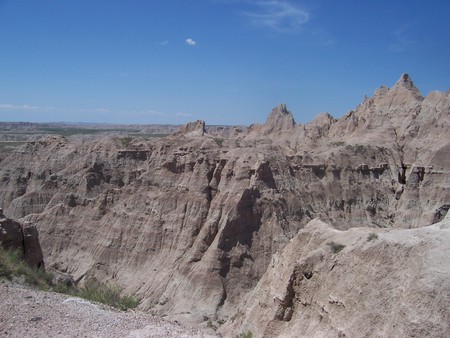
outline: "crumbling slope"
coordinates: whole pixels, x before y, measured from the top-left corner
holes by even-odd
[[[227,336],[249,330],[256,336],[317,337],[366,337],[370,336],[389,337],[448,337],[450,318],[448,308],[450,301],[450,264],[450,216],[443,221],[430,226],[416,229],[383,229],[355,228],[345,231],[336,230],[320,220],[313,220],[292,240],[280,254],[274,255],[271,264],[257,286],[242,302],[233,318],[220,330]]]

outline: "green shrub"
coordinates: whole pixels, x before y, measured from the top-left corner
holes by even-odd
[[[247,331],[249,332],[238,334],[240,335],[235,336],[235,338],[251,338],[253,337],[253,333],[251,331]]]
[[[66,283],[58,283],[53,287],[53,291],[56,292],[69,295],[73,295],[75,296],[77,294],[77,290],[75,286],[70,285]]]
[[[215,332],[217,329],[218,328],[214,325],[213,324],[210,319],[207,321],[206,327],[207,325],[207,328],[213,329]]]
[[[375,233],[370,233],[367,238],[367,240],[368,242],[378,239],[378,235]]]
[[[0,245],[0,278],[4,278],[11,280],[15,277],[24,279],[26,283],[46,290],[50,288],[53,277],[53,274],[47,272],[43,269],[33,268],[27,265],[23,260],[23,255],[20,250],[11,251],[3,249]]]
[[[31,268],[25,265],[25,269],[23,269],[23,274],[27,283],[31,285],[37,286],[42,289],[48,289],[52,284],[53,274],[50,272],[43,270],[45,269]]]
[[[215,137],[213,139],[219,147],[221,147],[224,141],[224,139],[223,138]]]
[[[133,137],[127,136],[128,137],[124,137],[119,139],[122,145],[122,146],[127,147],[130,145],[131,145],[132,141],[133,141]]]
[[[333,253],[338,253],[344,249],[345,247],[345,245],[339,243],[333,242],[328,243],[326,244],[329,245]]]
[[[133,297],[129,296],[120,296],[120,290],[116,287],[100,283],[94,280],[89,280],[84,287],[80,288],[76,295],[80,297],[85,299],[102,303],[117,308],[121,310],[125,310],[135,308],[139,305],[139,301]]]
[[[0,278],[2,278],[11,279],[13,275],[13,268],[11,262],[11,257],[6,256],[6,253],[2,247],[0,245]]]
[[[38,287],[39,289],[48,290],[52,289],[53,291],[80,297],[89,300],[103,303],[122,310],[132,309],[137,307],[140,303],[136,298],[127,295],[123,296],[120,295],[120,290],[116,287],[105,285],[93,280],[88,281],[84,287],[80,288],[64,283],[60,283],[52,286],[53,274],[42,269],[32,268],[25,263],[22,258],[22,254],[19,250],[13,251],[4,250],[0,244],[0,278],[4,278],[11,280],[15,277],[22,278],[27,284]]]

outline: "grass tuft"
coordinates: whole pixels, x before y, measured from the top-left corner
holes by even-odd
[[[80,288],[76,294],[78,296],[85,299],[102,303],[116,308],[122,310],[132,309],[137,307],[139,305],[139,301],[135,298],[131,296],[126,295],[122,296],[119,288],[117,287],[100,283],[94,280],[88,280],[84,287]]]
[[[345,245],[338,243],[334,242],[330,242],[326,244],[329,245],[333,253],[338,253],[344,249],[345,247]]]
[[[367,240],[368,242],[378,239],[378,235],[375,233],[370,233],[367,238]]]
[[[103,303],[121,310],[133,309],[139,305],[139,301],[135,298],[127,295],[121,296],[121,290],[117,287],[103,284],[93,280],[89,280],[84,287],[80,288],[62,282],[55,285],[52,284],[53,274],[42,269],[32,268],[25,263],[22,258],[22,254],[19,250],[13,251],[5,250],[0,244],[0,279],[12,280],[15,278],[21,278],[27,284],[37,287],[42,290],[50,290],[61,293],[79,297],[89,300]]]
[[[124,137],[119,139],[122,146],[127,147],[128,147],[132,144],[133,140],[133,137],[127,136],[128,137]]]
[[[218,137],[214,137],[213,139],[218,146],[221,147],[222,147],[224,140],[223,138]]]
[[[40,289],[47,290],[51,288],[51,282],[53,278],[53,274],[47,272],[43,269],[33,268],[27,265],[22,259],[23,255],[20,250],[11,251],[7,250],[0,246],[0,278],[11,280],[15,277],[23,278],[26,283],[37,287]]]

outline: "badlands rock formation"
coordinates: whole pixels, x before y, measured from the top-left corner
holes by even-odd
[[[384,229],[354,228],[344,231],[336,230],[319,220],[313,220],[293,238],[283,251],[273,256],[272,261],[262,278],[237,309],[236,316],[220,329],[225,336],[251,331],[255,336],[314,337],[445,337],[450,329],[450,314],[448,310],[450,289],[449,276],[450,216],[444,221],[425,227],[414,229]]]
[[[34,268],[39,268],[44,269],[43,253],[40,245],[38,229],[29,222],[24,222],[23,224],[12,219],[7,218],[3,213],[3,209],[0,208],[0,244],[4,249],[14,251],[18,250],[23,256],[23,258],[28,265]]]
[[[441,306],[449,303],[448,276],[442,257],[417,262],[416,257],[433,257],[436,250],[449,257],[448,241],[438,240],[448,232],[435,226],[416,230],[409,230],[443,221],[450,206],[450,93],[432,92],[424,98],[406,73],[392,88],[382,87],[355,109],[338,120],[324,113],[306,125],[297,124],[284,104],[276,107],[264,125],[252,125],[248,130],[241,128],[217,135],[207,133],[202,120],[189,124],[176,134],[157,140],[106,138],[95,141],[70,141],[63,137],[50,136],[28,144],[0,161],[0,204],[8,216],[30,222],[38,227],[46,265],[72,275],[80,284],[90,276],[104,282],[114,282],[142,299],[140,308],[186,321],[227,320],[222,332],[231,334],[247,327],[259,335],[296,334],[313,332],[358,336],[360,332],[394,335],[422,334],[429,329],[435,336],[444,335],[449,316]],[[406,303],[419,307],[406,314],[408,319],[394,319],[380,328],[388,312],[400,317]],[[406,287],[404,283],[413,283],[412,272],[426,273],[427,287]],[[334,252],[332,241],[346,246],[341,252]],[[383,288],[392,297],[380,298],[377,293]],[[357,313],[373,319],[364,322],[361,317],[347,318]],[[378,240],[365,240],[371,231],[378,235]],[[406,327],[409,319],[419,324]]]

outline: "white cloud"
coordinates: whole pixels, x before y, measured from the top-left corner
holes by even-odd
[[[0,104],[0,110],[16,110],[14,111],[23,110],[27,111],[25,110],[31,111],[29,110],[37,111],[35,110],[45,111],[56,110],[56,108],[55,107],[45,106],[38,106],[25,104],[21,105],[7,104]]]
[[[170,43],[169,42],[168,40],[164,40],[157,43],[159,44],[157,45],[166,46]]]
[[[0,109],[4,110],[11,109],[17,109],[18,106],[13,105],[9,104],[0,104]]]
[[[29,112],[33,111],[34,112],[53,112],[57,111],[63,113],[69,112],[82,113],[94,113],[104,114],[112,112],[109,109],[101,107],[102,108],[61,108],[49,106],[40,106],[24,104],[20,105],[8,104],[0,104],[0,110],[3,111]]]
[[[283,0],[263,0],[261,1],[251,2],[254,7],[254,11],[248,11],[241,13],[248,18],[251,24],[255,26],[266,27],[274,30],[287,32],[296,30],[309,21],[309,13],[305,10],[301,8],[296,4],[292,2]]]
[[[196,45],[196,41],[191,38],[187,38],[185,41],[186,44],[190,46],[194,46]]]

